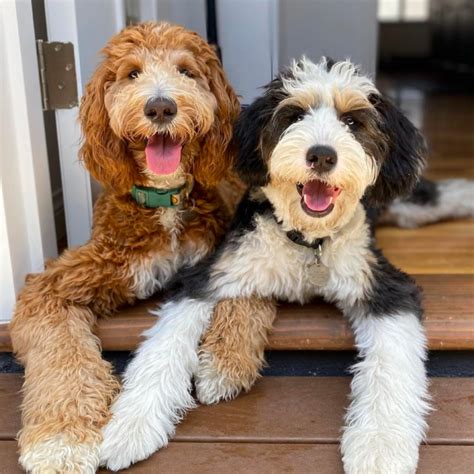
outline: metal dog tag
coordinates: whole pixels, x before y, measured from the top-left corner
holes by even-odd
[[[311,264],[313,265],[308,265],[307,269],[308,273],[308,279],[311,284],[315,286],[320,287],[324,286],[327,282],[329,278],[329,269],[325,266],[321,264]]]
[[[315,262],[307,266],[308,278],[311,284],[315,286],[320,287],[324,286],[327,282],[329,278],[329,269],[321,263],[322,249],[321,243],[317,248],[314,249],[315,258]]]

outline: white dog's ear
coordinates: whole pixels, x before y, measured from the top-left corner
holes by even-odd
[[[397,197],[409,194],[418,181],[425,166],[426,145],[424,139],[416,128],[400,110],[388,99],[380,95],[373,95],[369,98],[379,115],[380,132],[384,135],[387,142],[387,146],[376,182],[367,191],[365,196],[370,206],[377,207],[382,206]]]
[[[271,83],[267,85],[265,93],[242,111],[234,129],[234,139],[238,152],[235,166],[236,170],[243,181],[250,186],[265,186],[269,181],[267,162],[268,157],[266,156],[262,147],[262,142],[264,129],[270,122],[273,116],[273,113],[279,103],[285,96],[282,90],[282,82],[280,77],[276,77]]]

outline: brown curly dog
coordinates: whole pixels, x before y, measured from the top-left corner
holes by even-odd
[[[20,463],[31,473],[60,472],[95,473],[99,460],[100,430],[108,418],[108,408],[118,389],[110,364],[102,359],[99,341],[94,332],[95,318],[110,315],[119,306],[150,295],[163,287],[182,266],[193,263],[210,253],[224,233],[239,192],[237,183],[234,188],[234,199],[223,200],[219,185],[226,179],[231,182],[232,153],[229,149],[233,123],[239,113],[239,103],[212,48],[196,34],[181,27],[168,24],[145,23],[127,28],[113,38],[103,50],[104,60],[98,67],[86,89],[80,109],[80,118],[84,134],[81,157],[92,175],[106,190],[96,203],[93,231],[90,241],[81,247],[65,251],[62,256],[48,265],[44,273],[30,276],[19,297],[11,327],[11,336],[16,354],[25,367],[22,413],[23,427],[19,435]]]

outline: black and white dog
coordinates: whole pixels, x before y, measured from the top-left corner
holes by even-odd
[[[422,182],[416,189],[422,202],[402,200],[416,187],[424,166],[424,141],[416,129],[376,88],[373,82],[348,61],[331,64],[325,58],[316,64],[303,58],[269,84],[264,94],[242,112],[235,134],[239,149],[237,169],[250,188],[235,218],[234,226],[214,256],[181,276],[184,286],[159,309],[160,318],[126,370],[123,392],[112,407],[113,416],[103,433],[102,462],[112,469],[124,468],[166,445],[183,413],[194,405],[191,389],[194,376],[199,400],[210,403],[235,396],[244,385],[220,372],[211,353],[198,353],[198,346],[220,301],[233,298],[283,300],[304,303],[319,295],[338,306],[352,325],[360,360],[353,368],[352,399],[346,418],[340,447],[346,473],[414,473],[417,467],[419,446],[427,428],[425,417],[430,409],[425,368],[426,340],[421,320],[420,292],[412,279],[389,263],[375,244],[368,208],[384,209],[397,199],[397,208],[390,207],[391,219],[409,225],[455,215],[472,215],[472,203],[460,211],[458,206],[472,191],[472,184],[460,181],[457,202],[448,203],[442,186]],[[419,213],[414,222],[409,219],[414,205]]]

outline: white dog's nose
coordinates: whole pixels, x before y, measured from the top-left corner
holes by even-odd
[[[332,147],[320,145],[316,145],[309,148],[306,157],[306,162],[309,167],[320,173],[327,172],[331,171],[335,166],[337,162],[337,153]]]

